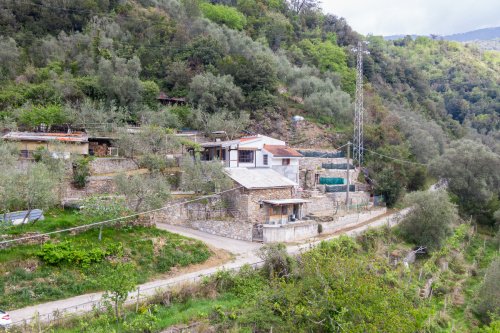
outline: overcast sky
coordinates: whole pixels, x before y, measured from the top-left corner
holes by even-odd
[[[410,34],[422,34],[427,35],[432,33],[442,35],[457,33],[483,28],[500,26],[500,0],[322,0],[322,6],[325,12],[331,13],[345,18],[353,29],[363,34],[371,33],[375,35]]]

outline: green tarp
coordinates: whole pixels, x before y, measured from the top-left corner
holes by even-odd
[[[346,182],[344,182],[344,178],[334,178],[324,177],[320,177],[319,180],[319,184],[324,185],[342,185]]]
[[[325,158],[339,158],[344,157],[344,153],[341,151],[333,153],[334,152],[327,152],[329,153],[318,151],[312,151],[308,150],[308,151],[303,150],[299,150],[299,154],[300,153],[305,157],[311,157],[320,158],[318,157]]]
[[[345,185],[326,185],[325,190],[325,191],[330,193],[333,192],[346,192],[347,190],[347,186]],[[349,191],[351,192],[355,192],[355,185],[350,185],[349,187]]]

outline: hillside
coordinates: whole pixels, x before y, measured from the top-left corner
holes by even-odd
[[[104,198],[92,197],[84,203],[82,212],[71,211],[71,219],[47,218],[54,229],[101,220],[162,209],[179,187],[188,198],[221,195],[234,185],[221,164],[222,148],[210,163],[200,163],[200,141],[190,141],[184,130],[195,130],[212,140],[222,132],[229,141],[245,134],[267,134],[287,142],[291,149],[314,148],[316,152],[348,149],[352,139],[357,63],[353,48],[362,43],[368,52],[363,57],[364,119],[364,161],[353,161],[357,178],[345,184],[359,183],[367,197],[378,195],[389,209],[413,207],[400,228],[368,232],[355,241],[343,238],[292,259],[280,245],[266,248],[264,269],[246,269],[240,274],[221,273],[190,291],[159,296],[159,302],[138,307],[128,319],[104,313],[91,323],[79,320],[60,331],[153,331],[196,318],[218,331],[270,332],[310,331],[397,332],[449,332],[458,330],[483,333],[495,331],[500,313],[495,309],[497,287],[500,203],[500,52],[482,50],[472,43],[409,36],[392,40],[358,34],[343,18],[321,12],[318,0],[96,0],[92,1],[26,0],[0,2],[0,131],[56,132],[68,141],[96,136],[133,166],[134,176],[119,175],[113,167],[94,178],[113,172],[107,181],[112,185]],[[69,245],[66,233],[44,249],[32,244],[9,251],[0,293],[10,296],[0,303],[9,308],[30,304],[35,294],[39,302],[102,289],[93,272],[103,266],[112,277],[114,260],[126,271],[142,274],[142,281],[179,267],[203,262],[213,254],[203,244],[158,231],[154,225],[141,232],[142,227],[104,228],[104,240],[112,243],[112,249],[92,243],[103,236],[96,228],[79,234],[80,244]],[[6,139],[0,141],[0,213],[61,205],[58,194],[65,184],[83,193],[91,178],[90,153],[73,154],[65,161],[45,148],[35,150],[25,168],[18,168],[20,154],[28,150],[17,151]],[[425,244],[426,251],[410,269],[401,262],[403,255]],[[45,260],[43,275],[30,275],[28,262],[23,266],[9,260]],[[436,294],[432,299],[416,296],[430,279]],[[241,163],[253,164],[255,148],[246,148]],[[125,274],[116,275],[128,288],[122,299],[133,289]],[[291,160],[285,154],[276,166],[288,168]],[[279,190],[301,193],[295,183]],[[212,209],[231,209],[226,203],[214,202]],[[24,231],[44,231],[33,221]],[[76,261],[85,263],[86,267],[67,267]],[[89,249],[95,249],[97,259],[88,258]],[[310,225],[320,235],[324,225]],[[134,260],[121,264],[122,253]],[[251,203],[266,209],[260,200]],[[93,219],[81,219],[83,212]],[[58,286],[59,276],[67,280]],[[12,227],[2,221],[0,228]],[[283,216],[283,206],[275,211]]]

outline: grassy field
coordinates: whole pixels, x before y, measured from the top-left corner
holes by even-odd
[[[45,219],[16,226],[6,226],[0,227],[0,234],[18,235],[28,232],[39,232],[43,233],[58,230],[65,229],[91,223],[85,216],[79,214],[77,210],[67,209],[52,209],[43,213]]]
[[[154,277],[168,272],[174,267],[182,267],[206,261],[211,256],[211,252],[202,242],[154,228],[135,226],[111,226],[102,229],[102,241],[98,241],[99,229],[91,229],[75,235],[66,233],[53,235],[49,243],[44,245],[22,245],[0,250],[0,308],[9,310],[48,301],[55,300],[100,290],[100,279],[109,273],[113,263],[120,262],[130,262],[135,266],[139,284],[145,282]],[[62,212],[48,217],[45,221],[40,221],[32,225],[11,228],[7,233],[18,234],[35,230],[45,232],[86,223],[81,217],[73,212]]]

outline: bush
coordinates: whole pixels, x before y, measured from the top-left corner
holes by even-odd
[[[92,246],[92,248],[88,248],[88,246],[77,246],[73,243],[69,241],[59,243],[47,243],[43,244],[41,250],[37,254],[38,257],[48,264],[52,265],[73,264],[88,268],[92,264],[101,262],[108,256],[122,254],[123,252],[123,248],[121,243],[110,243],[107,247],[103,248]]]
[[[477,295],[477,303],[474,309],[476,313],[484,323],[488,323],[496,317],[500,317],[500,289],[497,284],[500,280],[500,257],[497,257],[490,265],[487,270],[482,284]]]
[[[199,6],[205,16],[212,21],[220,24],[224,24],[228,27],[232,29],[242,30],[246,23],[246,19],[244,15],[236,9],[234,8],[222,5],[213,5],[208,3],[204,3]]]
[[[268,277],[289,277],[292,273],[296,265],[295,259],[287,253],[286,246],[283,244],[280,243],[276,244],[271,244],[265,245],[258,250],[258,256],[265,262],[263,268],[264,271]]]
[[[87,180],[90,175],[90,169],[89,165],[90,159],[89,159],[85,157],[79,157],[74,160],[72,164],[73,168],[73,183],[75,187],[79,188],[83,188],[86,186]]]
[[[415,244],[425,246],[430,250],[441,248],[443,241],[452,233],[451,224],[458,219],[456,207],[450,201],[447,192],[441,190],[435,191],[415,192],[410,194],[405,197],[405,202],[412,208],[403,220],[400,226],[401,233],[406,240]]]

